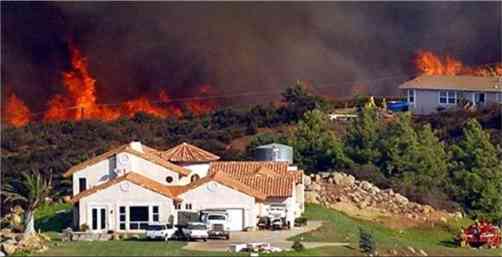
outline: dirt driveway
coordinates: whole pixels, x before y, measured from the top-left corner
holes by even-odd
[[[291,249],[292,241],[287,241],[287,238],[310,231],[317,229],[322,225],[321,221],[309,221],[306,227],[294,227],[290,230],[272,231],[268,230],[244,232],[232,232],[229,240],[220,240],[222,239],[209,240],[205,242],[200,241],[194,242],[190,242],[183,248],[188,250],[211,251],[227,251],[231,244],[261,242],[265,242],[269,243],[274,247],[279,247],[283,249]],[[303,242],[304,246],[308,248],[325,246],[346,245],[344,244],[337,243],[311,242]]]

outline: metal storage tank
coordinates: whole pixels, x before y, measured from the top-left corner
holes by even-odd
[[[271,144],[263,145],[256,147],[255,152],[255,159],[259,161],[286,161],[290,164],[294,163],[293,162],[293,147],[286,145],[274,143]]]

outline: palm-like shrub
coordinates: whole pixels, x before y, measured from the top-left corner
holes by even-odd
[[[20,179],[19,178],[15,178],[5,185],[1,193],[4,195],[4,200],[7,202],[15,202],[20,204],[25,209],[24,220],[25,234],[30,234],[35,232],[34,223],[34,212],[44,201],[51,191],[52,180],[50,176],[49,179],[44,179],[38,171],[32,171],[29,173],[23,173]]]

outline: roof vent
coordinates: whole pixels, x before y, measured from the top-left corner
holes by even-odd
[[[141,142],[137,141],[133,141],[130,143],[130,147],[134,150],[141,152],[143,152],[143,150]]]

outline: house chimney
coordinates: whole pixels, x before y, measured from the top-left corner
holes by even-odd
[[[140,141],[133,141],[130,143],[130,147],[134,150],[139,152],[143,152],[143,150],[142,145]]]

